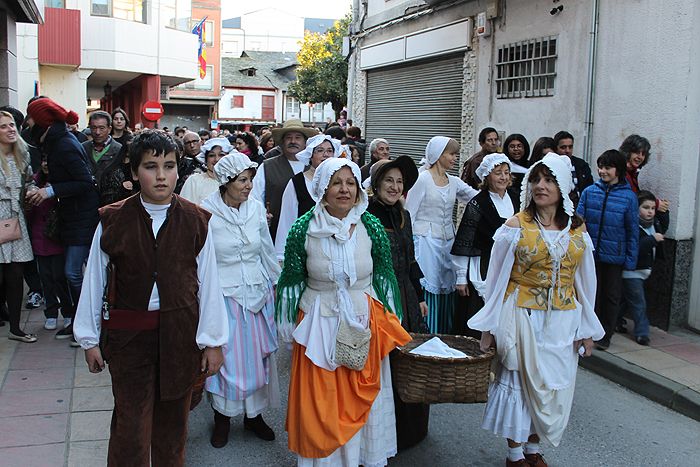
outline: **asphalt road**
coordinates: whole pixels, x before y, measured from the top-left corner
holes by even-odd
[[[696,452],[700,442],[700,423],[672,411],[589,372],[579,368],[573,409],[569,425],[559,448],[545,447],[543,452],[549,466],[681,466],[700,465]],[[389,466],[427,466],[436,467],[467,466],[504,466],[506,456],[505,441],[481,429],[480,424],[483,404],[442,404],[431,406],[430,433],[423,442],[390,460]],[[283,408],[269,410],[263,417],[278,435],[274,442],[266,442],[243,430],[241,416],[232,419],[230,442],[222,449],[213,449],[208,442],[213,424],[212,410],[205,401],[191,414],[187,450],[187,466],[296,466],[296,457],[287,450],[284,426],[287,386],[289,379],[289,353],[283,350],[278,357]]]

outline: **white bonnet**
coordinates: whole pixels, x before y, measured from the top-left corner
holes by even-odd
[[[220,159],[214,167],[214,171],[216,178],[220,185],[224,185],[234,179],[244,171],[248,169],[256,169],[259,165],[255,162],[251,161],[249,157],[235,150],[229,154]]]
[[[332,145],[334,150],[334,155],[331,157],[337,157],[340,155],[341,147],[340,141],[331,137],[331,136],[323,134],[319,134],[309,138],[306,142],[306,148],[298,153],[296,155],[297,160],[303,162],[305,166],[309,165],[314,148],[321,144],[325,141],[329,141]]]
[[[530,184],[528,181],[530,175],[534,168],[541,164],[546,165],[552,173],[558,185],[563,201],[563,205],[565,213],[570,216],[574,216],[574,206],[569,194],[574,190],[572,174],[573,167],[568,156],[561,156],[551,152],[530,167],[523,178],[521,194],[521,209],[525,209],[532,200],[532,193]]]
[[[479,166],[476,170],[476,174],[478,178],[483,182],[489,174],[493,171],[495,167],[505,163],[510,167],[510,161],[506,155],[502,153],[493,153],[485,156]]]
[[[234,150],[233,146],[226,137],[218,137],[216,138],[212,138],[206,141],[201,147],[200,152],[197,156],[197,158],[200,162],[205,163],[206,161],[206,153],[211,150],[216,146],[221,147],[221,151],[226,154],[232,153],[230,152]]]
[[[444,151],[451,138],[443,136],[434,136],[430,140],[426,146],[425,153],[425,157],[420,161],[423,166],[427,168],[435,164],[440,157]]]
[[[360,169],[355,163],[348,159],[342,158],[330,158],[323,161],[316,169],[312,181],[311,197],[318,203],[323,197],[328,187],[333,174],[342,168],[347,166],[352,170],[353,174],[356,179],[358,188],[360,195],[361,202],[367,202],[367,195],[361,185],[361,174]]]

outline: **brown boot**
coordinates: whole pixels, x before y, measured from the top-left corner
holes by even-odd
[[[214,426],[210,442],[214,448],[222,448],[227,444],[230,430],[230,417],[225,416],[215,410],[214,411]]]
[[[506,467],[529,467],[529,465],[525,458],[521,459],[517,461],[510,461],[507,457],[506,460]]]
[[[525,454],[526,461],[527,461],[530,466],[535,467],[548,467],[543,457],[540,453],[535,453],[533,454]]]

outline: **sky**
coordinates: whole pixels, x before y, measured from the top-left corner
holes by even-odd
[[[223,19],[233,18],[249,12],[267,8],[276,8],[302,17],[313,18],[327,18],[340,19],[350,10],[352,0],[256,0],[252,2],[244,2],[237,0],[222,0],[221,3]]]

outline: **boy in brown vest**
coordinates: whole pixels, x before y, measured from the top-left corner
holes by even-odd
[[[210,213],[172,193],[177,181],[177,146],[171,137],[160,131],[145,130],[131,142],[129,154],[134,180],[141,184],[141,193],[101,209],[101,220],[93,239],[74,326],[74,336],[84,350],[89,370],[97,374],[109,363],[114,400],[107,465],[114,466],[184,466],[188,416],[194,381],[199,373],[216,374],[223,362],[221,347],[228,339],[225,305],[219,283],[213,244],[208,226]],[[115,296],[103,312],[103,298],[108,278],[116,287]],[[107,266],[111,263],[113,272],[108,277]],[[98,346],[103,332],[103,347]]]

